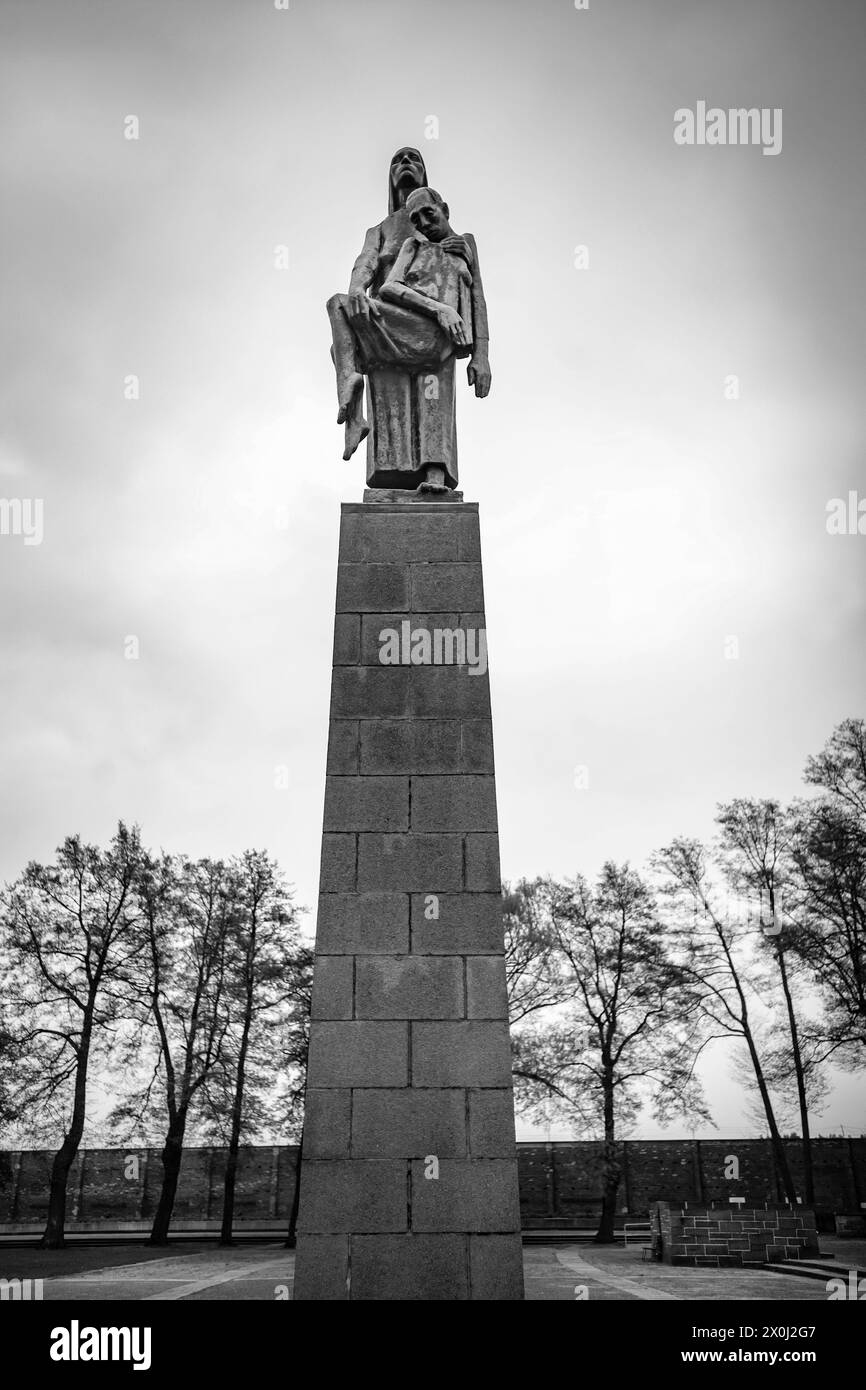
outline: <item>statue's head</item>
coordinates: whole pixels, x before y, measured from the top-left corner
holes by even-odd
[[[432,242],[440,242],[452,232],[449,223],[449,208],[437,191],[427,186],[411,192],[406,200],[405,206],[414,227]]]
[[[401,147],[392,158],[389,173],[389,213],[393,213],[405,204],[408,193],[425,185],[427,180],[425,163],[419,151],[412,147]]]

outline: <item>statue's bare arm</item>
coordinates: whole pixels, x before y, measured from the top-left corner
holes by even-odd
[[[453,234],[443,239],[441,243],[442,248],[450,253],[460,256],[465,262],[471,271],[473,267],[473,253],[468,241],[462,236]]]
[[[405,241],[391,270],[379,293],[381,299],[411,307],[428,316],[436,319],[442,328],[457,346],[471,346],[470,330],[458,312],[450,307],[406,284],[403,278],[410,267],[415,254],[416,242],[410,238]]]
[[[362,249],[354,264],[349,284],[347,313],[350,320],[359,317],[379,317],[380,310],[366,292],[374,278],[379,261],[381,236],[380,228],[376,226],[368,229]]]
[[[470,385],[474,386],[476,397],[483,398],[488,395],[491,387],[491,373],[488,353],[489,333],[487,312],[476,242],[474,236],[467,233],[464,239],[472,253],[470,268],[472,272],[472,293],[474,328],[474,348],[467,370],[467,377]]]

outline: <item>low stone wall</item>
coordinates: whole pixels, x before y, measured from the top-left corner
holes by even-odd
[[[800,1208],[778,1207],[748,1208],[744,1206],[677,1208],[666,1202],[656,1202],[651,1206],[650,1217],[654,1247],[660,1241],[660,1256],[663,1263],[684,1266],[734,1267],[756,1266],[818,1255],[818,1240],[814,1212]]]

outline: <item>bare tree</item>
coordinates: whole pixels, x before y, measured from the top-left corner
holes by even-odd
[[[792,939],[791,948],[811,971],[825,1006],[818,1030],[824,1044],[824,1055],[845,1066],[862,1068],[866,1055],[866,835],[849,811],[829,799],[818,802],[798,802],[793,809],[794,834],[792,856],[797,870],[794,888],[798,895],[800,929]]]
[[[745,1040],[768,1125],[776,1167],[789,1204],[796,1205],[796,1193],[779,1130],[748,1004],[749,967],[739,953],[743,938],[742,923],[728,921],[713,905],[714,894],[707,851],[699,841],[679,838],[659,853],[654,861],[665,876],[665,885],[672,902],[681,909],[680,920],[671,924],[670,935],[683,970],[696,989],[701,1011],[710,1029],[708,1037],[731,1036]]]
[[[805,771],[805,780],[810,784],[824,789],[835,797],[839,804],[845,806],[861,824],[866,822],[866,719],[847,719],[837,726],[821,753],[808,759]]]
[[[521,880],[514,886],[503,884],[503,914],[506,980],[509,1004],[509,1019],[513,1026],[532,1014],[561,1002],[565,991],[556,956],[554,935],[549,918],[547,889],[544,879],[538,878],[534,880]]]
[[[138,879],[144,948],[136,985],[140,1030],[134,1043],[138,1070],[149,1068],[149,1080],[116,1106],[112,1120],[117,1127],[145,1124],[161,1108],[168,1119],[162,1151],[163,1180],[149,1240],[154,1246],[167,1243],[181,1167],[184,1140],[193,1107],[205,1082],[221,1064],[229,1021],[226,1005],[226,951],[230,906],[230,886],[225,863],[204,859],[196,862],[167,856],[146,860]]]
[[[249,851],[229,865],[230,903],[226,947],[225,1009],[228,1022],[219,1065],[211,1069],[200,1090],[190,1132],[223,1145],[228,1150],[224,1194],[221,1242],[231,1243],[234,1212],[234,1195],[241,1142],[274,1135],[302,1142],[313,962],[313,948],[299,937],[297,908],[276,862],[263,853]],[[299,1188],[297,1182],[287,1243],[293,1247]]]
[[[664,1123],[677,1113],[709,1117],[693,1070],[699,1050],[696,1034],[684,1031],[695,1007],[684,973],[667,954],[651,891],[631,868],[607,863],[594,890],[581,877],[565,884],[547,883],[546,902],[549,924],[568,1005],[564,1019],[515,1035],[514,1075],[519,1104],[529,1113],[562,1113],[600,1130],[603,1138],[602,1208],[596,1243],[612,1243],[621,1170],[617,1149],[619,1130],[632,1121],[649,1095],[659,1120]]]
[[[220,1244],[231,1244],[239,1148],[243,1127],[252,1130],[267,1110],[266,1099],[280,1047],[275,1045],[279,1030],[303,1004],[304,971],[309,969],[309,951],[304,952],[299,940],[297,914],[290,891],[278,867],[265,852],[248,851],[230,864],[232,902],[228,939],[227,1004],[231,1021],[224,1074],[229,1085],[223,1091],[228,1142]]]
[[[795,870],[794,888],[798,898],[799,929],[790,945],[812,972],[826,1007],[820,1031],[825,1044],[824,1054],[844,1066],[862,1066],[866,1053],[866,721],[849,719],[835,729],[821,754],[807,760],[805,780],[822,791],[816,799],[798,801],[792,810],[792,857]]]
[[[7,954],[0,943],[0,1149],[16,1147],[10,1137],[27,1129],[29,1085],[23,1084],[21,1072],[28,1062],[28,1055],[22,1048],[11,1022],[4,1016],[9,1004],[7,993],[11,978]],[[28,1080],[31,1084],[36,1078],[36,1068],[32,1068]]]
[[[141,859],[140,833],[121,824],[107,850],[86,844],[77,836],[66,838],[53,865],[29,864],[22,877],[2,896],[2,933],[9,972],[6,983],[8,1018],[14,1018],[14,1047],[27,1061],[28,1103],[34,1109],[48,1108],[62,1119],[63,1138],[52,1165],[46,1226],[41,1243],[48,1249],[64,1246],[68,1176],[85,1130],[90,1062],[101,1035],[118,1023],[128,1003],[127,982],[141,948],[135,882]]]
[[[287,1133],[299,1133],[299,1145],[296,1157],[296,1178],[285,1247],[292,1248],[296,1246],[303,1150],[303,1122],[309,1049],[314,951],[305,944],[298,953],[298,1001],[280,1033],[282,1047],[283,1069],[288,1081],[284,1099],[284,1110]]]
[[[737,799],[718,808],[716,820],[721,829],[721,855],[724,873],[731,887],[743,898],[759,905],[761,927],[765,932],[766,947],[774,957],[785,1008],[791,1064],[796,1088],[802,1144],[805,1202],[812,1207],[815,1198],[806,1073],[787,957],[789,944],[798,934],[797,924],[788,913],[783,912],[781,898],[790,879],[791,828],[777,801]],[[783,1077],[787,1071],[777,1050],[775,1071]],[[766,922],[763,915],[766,903]]]
[[[781,1134],[799,1134],[799,1102],[796,1089],[788,1029],[785,1021],[775,1019],[755,1027],[756,1042],[762,1062],[763,1071]],[[813,1116],[823,1108],[832,1090],[817,1042],[801,1029],[800,1038],[801,1058],[809,1112]],[[733,1071],[737,1082],[743,1092],[749,1096],[743,1109],[758,1133],[768,1135],[766,1116],[747,1049],[744,1045],[734,1060]]]

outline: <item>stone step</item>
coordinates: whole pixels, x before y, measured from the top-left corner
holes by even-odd
[[[806,1261],[792,1261],[769,1263],[761,1267],[767,1270],[825,1282],[830,1278],[840,1278],[847,1282],[849,1273],[852,1269],[857,1281],[866,1280],[866,1270],[856,1266],[846,1267],[830,1263],[835,1257],[823,1255],[817,1259]]]
[[[523,1246],[534,1245],[546,1246],[551,1245],[593,1244],[597,1228],[588,1229],[565,1229],[561,1228],[527,1229],[522,1230],[522,1242]]]

